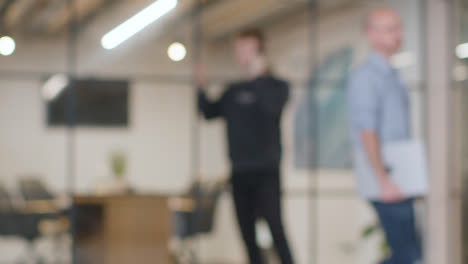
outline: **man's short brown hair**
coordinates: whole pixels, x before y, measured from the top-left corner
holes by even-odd
[[[263,34],[261,30],[257,28],[251,28],[243,30],[236,35],[235,38],[236,39],[253,38],[257,40],[258,42],[259,48],[259,52],[263,53],[265,50],[265,39]]]

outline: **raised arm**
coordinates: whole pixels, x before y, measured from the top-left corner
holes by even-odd
[[[199,110],[203,115],[206,119],[211,119],[219,117],[223,116],[222,115],[222,104],[224,96],[224,95],[218,100],[217,101],[213,101],[207,98],[207,97],[203,89],[199,88],[198,97],[198,106]]]
[[[211,100],[207,97],[205,92],[206,82],[205,74],[203,65],[199,62],[195,67],[194,71],[196,79],[198,91],[198,96],[197,101],[199,110],[203,115],[207,119],[211,119],[219,117],[222,115],[222,103],[224,99],[224,94],[220,99],[216,101]]]

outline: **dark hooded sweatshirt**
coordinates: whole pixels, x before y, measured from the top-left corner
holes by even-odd
[[[218,101],[210,101],[206,96],[204,92],[200,91],[198,98],[199,109],[203,114],[206,119],[211,119],[221,117],[226,120],[229,146],[229,153],[233,170],[239,172],[260,170],[278,167],[281,159],[281,136],[280,127],[282,111],[288,99],[289,93],[288,84],[284,81],[275,78],[271,76],[263,76],[253,80],[234,83],[230,84]]]

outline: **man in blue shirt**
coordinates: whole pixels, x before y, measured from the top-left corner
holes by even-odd
[[[409,126],[409,102],[407,90],[397,73],[390,63],[391,56],[399,50],[402,38],[400,17],[391,9],[383,8],[372,10],[368,15],[365,22],[365,32],[372,51],[362,65],[355,70],[349,83],[348,94],[350,119],[355,161],[355,170],[360,195],[371,202],[377,213],[391,249],[391,256],[382,264],[414,264],[421,260],[421,248],[417,236],[414,219],[413,198],[404,196],[396,184],[390,178],[381,157],[381,147],[386,144],[410,139]],[[371,173],[366,173],[364,168],[370,168]]]

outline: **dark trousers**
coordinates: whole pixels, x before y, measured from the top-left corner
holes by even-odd
[[[247,172],[233,172],[232,178],[233,194],[237,218],[243,240],[247,249],[250,264],[263,264],[264,260],[256,242],[256,238],[255,225],[257,217],[264,218],[270,228],[274,243],[282,264],[293,264],[292,257],[285,234],[281,218],[280,179],[278,167],[273,169]]]
[[[390,203],[372,202],[373,205],[378,215],[382,227],[391,250],[391,256],[381,264],[414,264],[422,258],[421,245],[416,229],[415,223],[413,199],[409,199],[405,201],[396,203]]]

